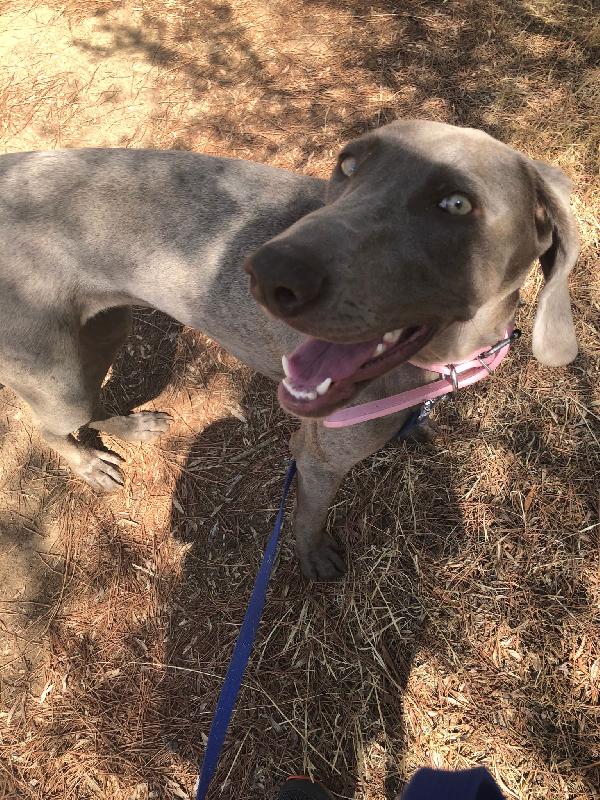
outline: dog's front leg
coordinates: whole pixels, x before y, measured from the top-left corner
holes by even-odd
[[[303,420],[299,429],[291,437],[290,448],[298,466],[297,489],[297,499],[294,524],[296,541],[296,549],[304,574],[312,580],[335,580],[343,577],[346,571],[342,549],[324,530],[329,508],[344,476],[356,464],[382,447],[397,433],[408,413],[407,411],[345,429],[327,429],[317,420]]]

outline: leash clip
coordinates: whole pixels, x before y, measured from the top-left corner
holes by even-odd
[[[521,329],[514,329],[514,331],[506,338],[499,341],[488,350],[480,355],[477,360],[480,360],[493,355],[508,345],[520,338],[522,334]],[[481,365],[485,366],[487,365],[483,364]]]

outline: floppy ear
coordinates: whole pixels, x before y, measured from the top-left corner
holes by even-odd
[[[537,198],[535,221],[541,248],[539,258],[546,283],[538,297],[538,306],[533,328],[532,347],[535,358],[542,363],[551,366],[562,366],[574,360],[578,351],[569,297],[568,276],[576,261],[579,251],[579,238],[576,224],[569,205],[570,181],[562,171],[541,162],[533,161]]]

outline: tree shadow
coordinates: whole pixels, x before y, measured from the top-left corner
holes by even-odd
[[[213,0],[194,13],[188,8],[170,16],[169,24],[147,9],[141,25],[122,24],[105,15],[100,29],[112,37],[112,44],[99,46],[76,40],[75,45],[104,59],[120,51],[177,72],[185,79],[185,98],[201,107],[214,92],[234,92],[243,85],[252,112],[242,114],[238,104],[227,101],[179,122],[175,148],[192,149],[200,132],[231,144],[236,151],[270,157],[281,151],[293,151],[298,164],[366,130],[402,116],[427,117],[478,127],[509,141],[539,127],[539,113],[549,92],[586,109],[586,95],[575,91],[581,82],[582,70],[595,68],[594,44],[586,34],[584,6],[561,7],[561,19],[544,19],[523,3],[507,0],[499,4],[470,0],[441,4],[435,0],[421,0],[404,9],[393,0],[348,2],[316,0],[304,25],[297,19],[290,31],[276,26],[283,24],[273,9],[272,29],[267,28],[257,37],[227,0]],[[347,18],[347,30],[339,30],[333,39],[327,27],[328,17]],[[322,48],[328,48],[327,67],[317,71],[312,53],[315,46],[318,64]],[[594,148],[588,148],[588,165],[593,172]]]

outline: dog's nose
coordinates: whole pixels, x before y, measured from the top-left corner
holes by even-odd
[[[298,316],[317,300],[322,293],[326,282],[324,266],[316,255],[308,248],[283,242],[272,242],[261,247],[246,261],[245,270],[250,276],[250,288],[255,299],[278,317],[291,317]]]

